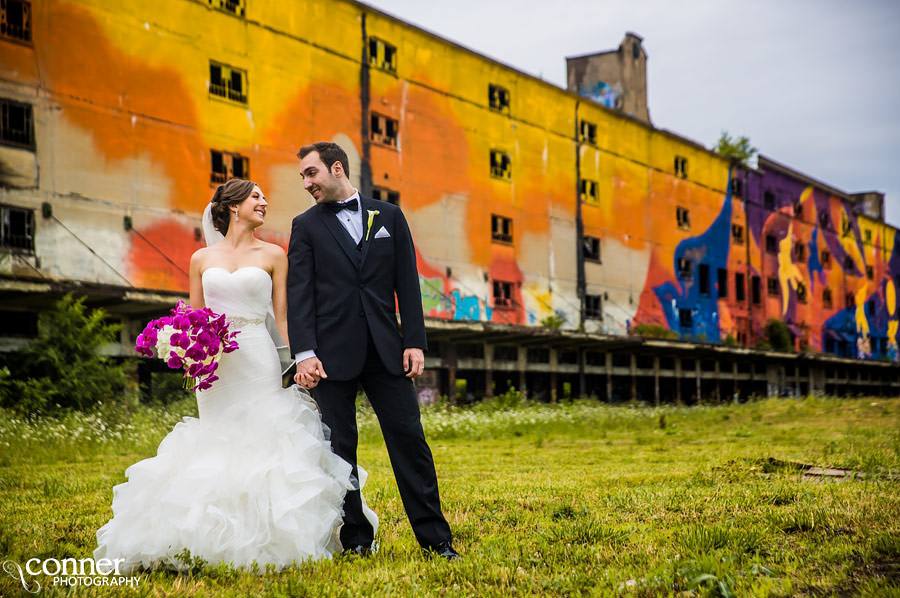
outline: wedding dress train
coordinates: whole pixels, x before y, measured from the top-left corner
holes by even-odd
[[[297,387],[282,389],[278,354],[264,324],[271,301],[272,281],[265,269],[244,267],[232,272],[214,266],[202,274],[205,304],[216,313],[224,313],[241,333],[235,337],[240,349],[221,356],[217,380],[209,390],[197,392],[199,418],[186,417],[162,440],[156,456],[134,464],[125,471],[128,481],[114,487],[113,518],[98,530],[94,558],[124,559],[120,571],[130,571],[139,566],[184,568],[184,562],[176,556],[185,550],[211,564],[222,562],[245,568],[256,562],[263,571],[268,563],[280,568],[295,562],[326,557],[341,549],[339,534],[344,494],[358,482],[351,479],[351,467],[333,453],[314,401]],[[363,507],[375,529],[378,521],[373,511]],[[365,472],[360,468],[360,486],[365,482]]]

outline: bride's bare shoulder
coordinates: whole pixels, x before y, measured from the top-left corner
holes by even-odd
[[[204,247],[195,251],[192,255],[190,261],[191,266],[201,266],[208,258],[210,254],[210,247]]]

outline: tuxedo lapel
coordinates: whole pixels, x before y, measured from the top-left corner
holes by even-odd
[[[358,269],[360,266],[360,253],[356,248],[351,236],[333,213],[325,209],[321,205],[317,207],[318,211],[318,215],[325,227],[329,231],[352,264]]]
[[[369,220],[369,211],[375,209],[375,208],[370,199],[364,199],[360,195],[360,206],[362,218],[363,229],[362,244],[362,249],[360,259],[360,268],[362,268],[366,258],[370,243],[368,228]],[[376,221],[379,216],[375,216]]]

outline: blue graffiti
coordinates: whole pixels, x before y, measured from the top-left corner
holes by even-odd
[[[817,246],[817,241],[819,229],[818,224],[813,230],[810,243],[807,245],[809,249],[809,257],[807,263],[810,279],[810,291],[815,292],[815,278],[814,274],[818,273],[819,281],[824,285],[826,277],[825,271],[820,259]]]
[[[685,337],[716,342],[720,340],[720,325],[718,311],[718,293],[713,281],[719,269],[727,269],[732,217],[732,199],[729,185],[720,214],[702,235],[684,240],[676,246],[674,267],[679,276],[678,286],[668,281],[654,288],[670,328],[679,331]],[[679,262],[689,265],[690,270],[679,271]],[[706,280],[700,280],[701,264],[704,265],[703,274]],[[732,168],[729,168],[729,181],[732,175]]]
[[[454,290],[451,295],[454,308],[453,319],[457,321],[465,321],[463,320],[478,321],[481,319],[481,306],[483,302],[486,321],[490,321],[492,316],[492,310],[489,305],[487,299],[482,300],[474,295],[462,296],[458,290]]]

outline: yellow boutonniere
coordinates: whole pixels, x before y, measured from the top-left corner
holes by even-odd
[[[367,210],[368,216],[368,223],[367,228],[366,241],[368,241],[370,236],[375,216],[379,215],[381,211],[375,210]]]

